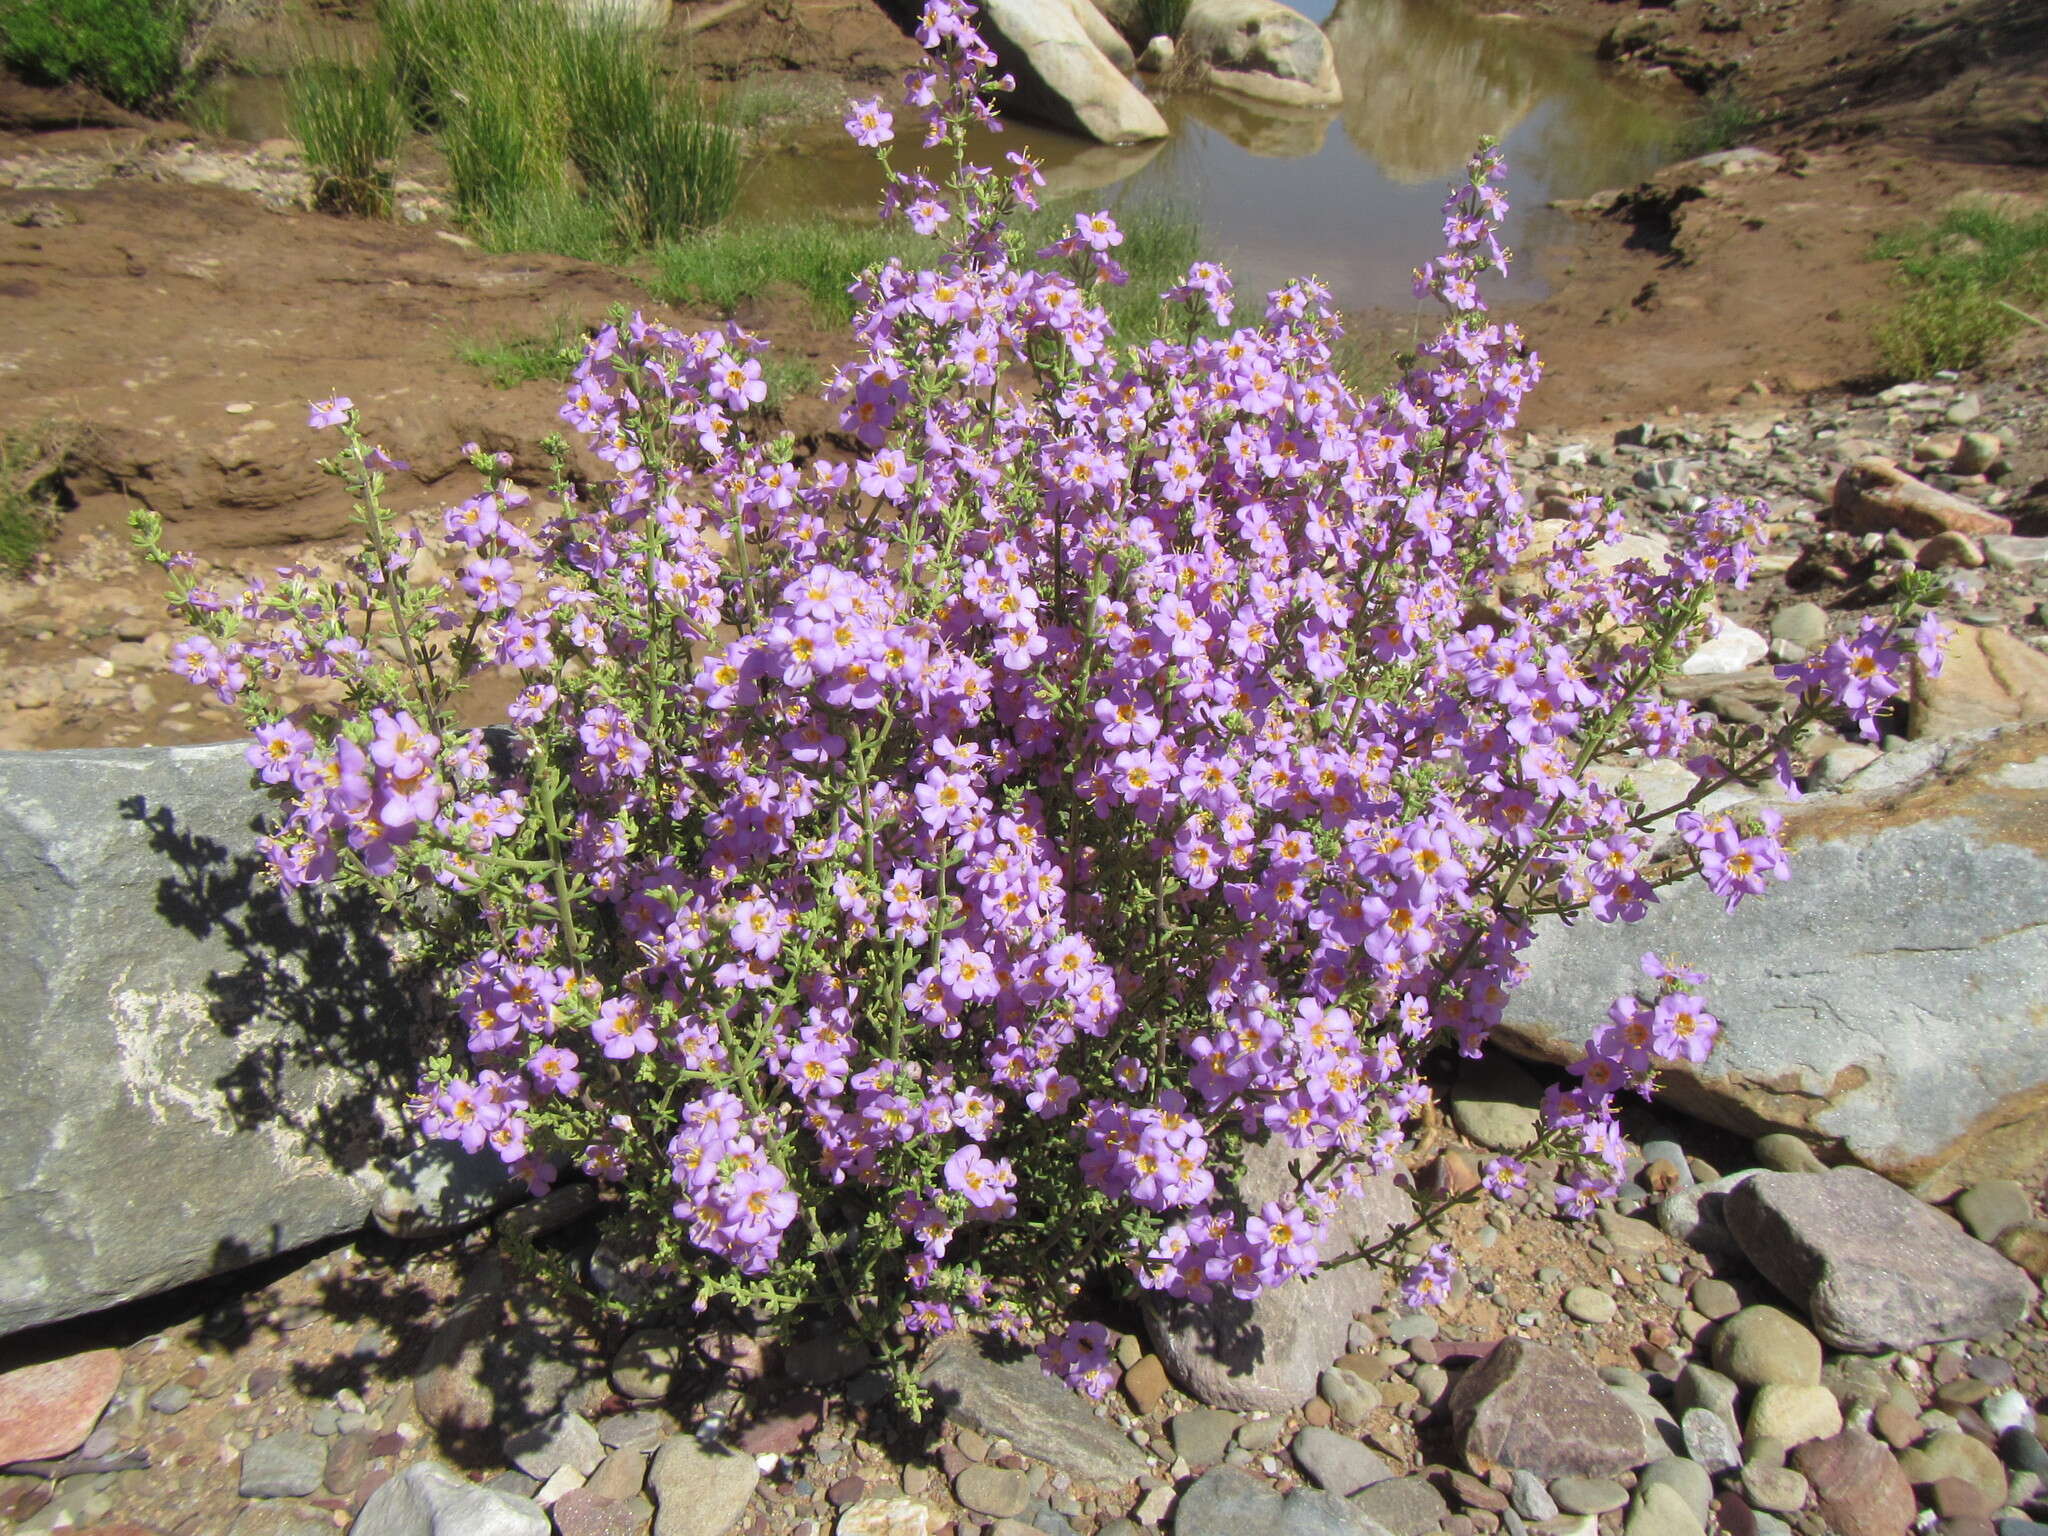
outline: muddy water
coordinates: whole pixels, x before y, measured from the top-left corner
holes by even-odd
[[[1163,144],[1118,150],[1037,129],[1015,127],[974,146],[977,160],[999,164],[1002,150],[1027,147],[1044,162],[1054,192],[1099,192],[1108,206],[1167,199],[1198,215],[1206,252],[1229,262],[1243,291],[1261,291],[1302,272],[1328,280],[1345,306],[1411,307],[1411,270],[1439,248],[1443,193],[1483,135],[1503,141],[1509,163],[1510,245],[1527,257],[1560,232],[1564,217],[1543,204],[1634,181],[1665,158],[1674,105],[1608,75],[1580,48],[1512,18],[1479,18],[1428,0],[1312,0],[1303,9],[1324,24],[1335,48],[1346,103],[1334,111],[1284,112],[1231,95],[1200,90],[1162,94],[1158,103],[1175,131]],[[872,162],[835,131],[821,131],[758,159],[752,167],[741,216],[771,220],[822,211],[857,213],[873,208],[880,184]],[[1488,291],[1508,300],[1534,299],[1546,291],[1535,262],[1526,259]]]

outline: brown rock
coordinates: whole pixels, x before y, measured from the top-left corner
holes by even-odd
[[[2032,1221],[2018,1224],[2000,1234],[1994,1246],[2002,1255],[2018,1265],[2037,1281],[2048,1275],[2048,1223]]]
[[[1806,1442],[1793,1451],[1793,1464],[1809,1481],[1824,1519],[1841,1536],[1905,1536],[1917,1514],[1912,1489],[1891,1450],[1861,1429],[1847,1428],[1830,1439]]]
[[[1465,1147],[1449,1147],[1425,1171],[1424,1184],[1425,1192],[1437,1199],[1446,1199],[1469,1193],[1479,1187],[1481,1176],[1477,1158]]]
[[[1955,625],[1938,678],[1928,676],[1916,660],[1913,667],[1909,735],[1915,739],[1958,734],[2016,722],[2048,719],[2048,657],[2006,630]]]
[[[0,1375],[0,1464],[63,1457],[84,1444],[121,1380],[122,1362],[119,1351],[109,1348],[21,1367]]]
[[[558,1536],[645,1536],[653,1512],[652,1505],[642,1496],[617,1501],[599,1497],[586,1488],[576,1488],[564,1493],[551,1508]]]
[[[372,1458],[372,1436],[366,1431],[355,1431],[334,1437],[329,1443],[323,1481],[328,1492],[344,1498],[352,1495],[360,1484]]]
[[[773,1414],[748,1427],[741,1437],[740,1446],[749,1456],[770,1453],[781,1455],[793,1454],[820,1423],[823,1401],[814,1394],[805,1394],[802,1398],[786,1403]]]
[[[1998,1501],[1987,1497],[1984,1492],[1965,1479],[1957,1477],[1944,1477],[1932,1483],[1927,1490],[1934,1508],[1943,1519],[1988,1519],[1999,1505]]]
[[[1882,532],[1895,530],[1910,537],[1927,538],[1950,531],[1975,534],[2003,534],[2012,531],[2009,520],[1986,511],[1964,499],[1934,489],[1902,471],[1888,459],[1873,457],[1856,460],[1841,473],[1833,492],[1832,521],[1852,532]]]
[[[1507,1508],[1509,1501],[1507,1496],[1482,1479],[1458,1469],[1446,1469],[1445,1479],[1457,1501],[1468,1510],[1481,1510],[1497,1513]]]
[[[1454,1438],[1468,1466],[1482,1474],[1494,1465],[1524,1470],[1545,1478],[1564,1476],[1607,1476],[1641,1465],[1650,1455],[1642,1422],[1579,1358],[1561,1349],[1513,1338],[1503,1341],[1483,1362],[1469,1369],[1448,1399]]]
[[[1320,1397],[1309,1399],[1301,1410],[1304,1421],[1313,1426],[1327,1428],[1333,1420],[1334,1414],[1330,1404]]]
[[[1880,1436],[1895,1450],[1904,1449],[1917,1441],[1923,1432],[1917,1414],[1899,1402],[1889,1400],[1877,1407],[1873,1416],[1873,1422]]]
[[[1149,1414],[1157,1407],[1170,1383],[1162,1360],[1156,1354],[1147,1354],[1124,1373],[1121,1382],[1122,1388],[1136,1411],[1141,1414]]]

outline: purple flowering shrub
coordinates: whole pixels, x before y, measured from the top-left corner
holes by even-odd
[[[540,1191],[567,1169],[608,1185],[608,1246],[669,1296],[786,1310],[826,1301],[885,1348],[971,1320],[1013,1331],[1052,1324],[1082,1278],[1108,1271],[1170,1298],[1247,1297],[1316,1269],[1335,1203],[1396,1160],[1431,1095],[1419,1066],[1440,1045],[1479,1055],[1543,914],[1634,921],[1669,880],[1700,876],[1732,906],[1786,873],[1775,815],[1708,810],[1715,788],[1787,769],[1789,733],[1829,709],[1871,725],[1902,664],[1904,610],[1795,671],[1798,702],[1782,730],[1714,728],[1652,686],[1709,628],[1715,588],[1747,579],[1762,507],[1707,504],[1666,565],[1602,559],[1620,519],[1587,500],[1528,574],[1533,532],[1502,443],[1540,369],[1515,327],[1487,318],[1476,280],[1503,264],[1499,154],[1483,150],[1446,208],[1447,253],[1417,275],[1449,317],[1400,386],[1360,399],[1331,364],[1339,322],[1320,283],[1294,282],[1237,325],[1229,276],[1201,262],[1170,295],[1184,321],[1168,338],[1119,344],[1095,298],[1119,279],[1115,220],[1092,214],[1046,251],[1015,250],[1006,217],[1034,204],[1035,168],[965,163],[942,185],[891,169],[886,212],[955,241],[935,270],[877,269],[859,287],[858,358],[836,378],[854,461],[794,464],[791,442],[758,434],[759,343],[734,326],[689,335],[633,316],[590,342],[561,414],[610,474],[589,488],[558,472],[548,515],[505,478],[423,527],[384,509],[385,460],[345,399],[314,408],[343,446],[327,466],[354,488],[367,547],[341,578],[292,569],[232,600],[210,591],[143,526],[197,632],[176,647],[177,668],[249,712],[252,765],[286,807],[264,849],[285,885],[367,884],[432,942],[466,1035],[466,1060],[432,1063],[412,1108],[423,1132],[496,1154]],[[1538,1155],[1561,1163],[1560,1203],[1581,1214],[1621,1177],[1617,1096],[1647,1087],[1659,1059],[1704,1060],[1717,1032],[1694,971],[1650,962],[1651,1000],[1623,999],[1547,1104]],[[932,144],[963,146],[990,59],[961,0],[929,0],[920,33],[933,65],[909,80]],[[507,743],[457,726],[463,682],[491,668],[519,675]],[[1611,765],[1676,760],[1700,775],[1667,830]],[[1049,1368],[1098,1393],[1112,1379],[1102,1329],[1080,1324],[1040,1347]],[[1301,1175],[1292,1198],[1244,1209],[1234,1176],[1255,1143],[1287,1149]],[[1454,1264],[1441,1244],[1406,1277],[1416,1303],[1447,1295]],[[888,162],[893,115],[867,101],[847,125]],[[338,703],[284,711],[278,689],[310,676]],[[1485,1191],[1512,1195],[1525,1165],[1503,1156],[1485,1166]]]

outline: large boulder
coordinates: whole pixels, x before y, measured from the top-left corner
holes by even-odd
[[[1004,107],[1106,143],[1127,143],[1164,138],[1169,130],[1158,110],[1126,76],[1097,40],[1114,32],[1086,0],[986,0],[977,24],[997,54],[1003,69],[1015,77],[1016,89]]]
[[[1336,107],[1344,99],[1330,38],[1310,19],[1276,0],[1192,0],[1176,42],[1177,55],[1202,65],[1204,82],[1267,102],[1289,107]]]
[[[397,1151],[398,1108],[418,1071],[417,1009],[364,910],[331,900],[314,920],[310,903],[282,898],[266,881],[252,828],[266,810],[238,746],[0,754],[0,952],[7,956],[8,985],[0,996],[0,1053],[9,1065],[0,1092],[0,1334],[87,1313],[360,1227],[374,1195],[370,1183],[351,1176]]]
[[[1306,1279],[1292,1281],[1244,1301],[1220,1292],[1207,1302],[1174,1304],[1147,1297],[1144,1314],[1148,1334],[1175,1383],[1211,1407],[1251,1411],[1292,1411],[1315,1394],[1320,1374],[1344,1350],[1351,1321],[1376,1306],[1385,1296],[1384,1279],[1370,1263],[1355,1262],[1321,1270]],[[1360,1197],[1343,1202],[1324,1246],[1324,1260],[1334,1260],[1370,1247],[1414,1214],[1410,1198],[1385,1177],[1368,1180]],[[1285,1150],[1267,1143],[1250,1150],[1236,1191],[1247,1211],[1292,1197],[1298,1184]]]
[[[1646,950],[1706,964],[1714,976],[1707,996],[1725,1031],[1707,1064],[1663,1073],[1664,1093],[1680,1108],[1750,1136],[1786,1130],[1831,1147],[1934,1200],[1988,1178],[2028,1176],[2048,1154],[2048,1030],[2042,1029],[2042,999],[2048,996],[2048,723],[1922,744],[1884,757],[1849,782],[1847,793],[1791,809],[1785,820],[1794,877],[1730,913],[1697,881],[1670,888],[1641,924],[1545,923],[1528,955],[1533,975],[1511,1000],[1499,1039],[1513,1050],[1558,1064],[1573,1060],[1615,996],[1642,984],[1637,958]]]

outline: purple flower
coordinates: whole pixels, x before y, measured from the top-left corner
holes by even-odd
[[[309,427],[317,430],[343,424],[347,421],[353,409],[353,401],[344,395],[312,402],[309,416]]]

